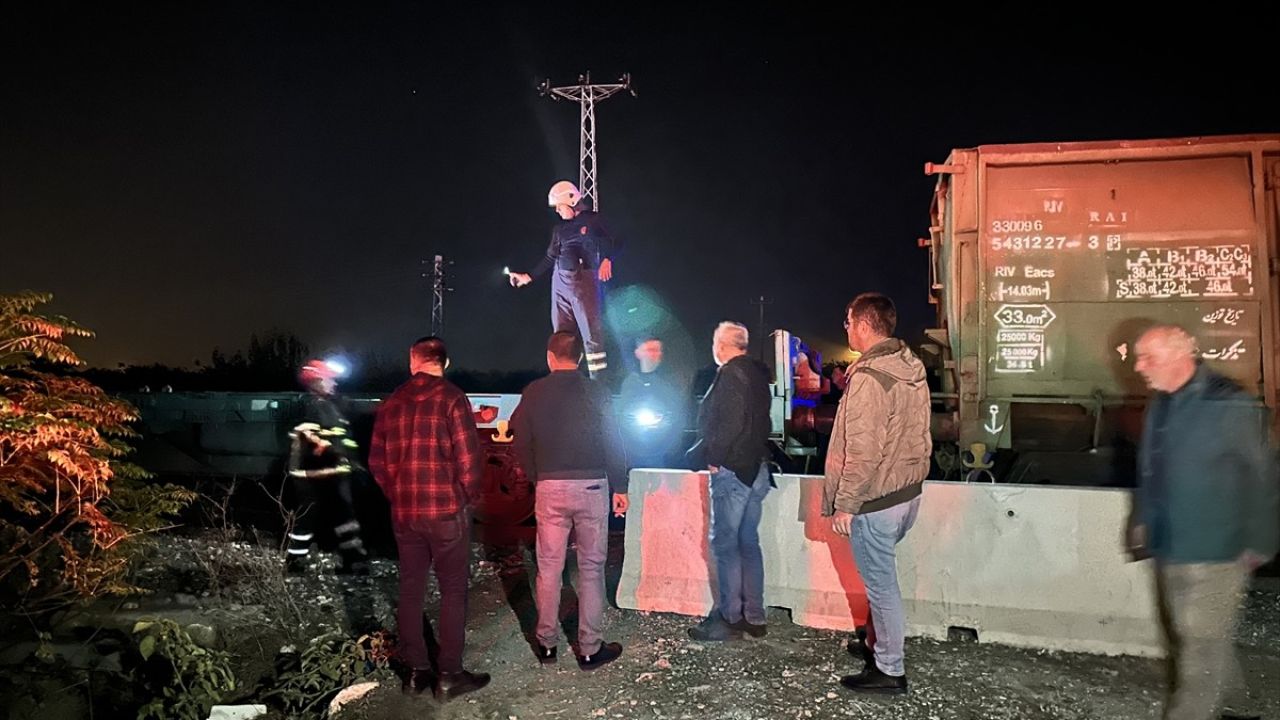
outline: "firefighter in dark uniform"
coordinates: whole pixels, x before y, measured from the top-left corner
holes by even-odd
[[[301,421],[290,432],[291,447],[287,470],[295,490],[296,508],[294,524],[288,533],[287,566],[292,573],[305,570],[316,528],[323,522],[331,522],[341,559],[340,572],[363,575],[368,572],[367,554],[354,508],[352,488],[353,475],[362,470],[357,457],[357,445],[350,434],[349,423],[337,404],[336,381],[340,369],[323,360],[311,360],[299,372],[300,381],[307,390]]]
[[[549,191],[548,202],[562,219],[555,225],[545,256],[530,273],[512,272],[508,276],[513,287],[522,287],[554,267],[552,279],[551,311],[553,331],[575,332],[582,338],[588,369],[592,377],[598,377],[608,366],[601,318],[602,302],[600,283],[607,282],[612,278],[612,255],[616,252],[617,242],[608,232],[599,214],[588,207],[577,187],[569,181],[559,181]]]

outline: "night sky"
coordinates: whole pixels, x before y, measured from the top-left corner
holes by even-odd
[[[601,83],[630,71],[639,94],[605,101],[597,112],[602,210],[627,247],[615,265],[614,306],[633,326],[651,310],[632,298],[653,297],[670,312],[664,330],[704,361],[715,322],[731,317],[756,328],[755,296],[769,296],[767,325],[786,328],[828,350],[840,348],[844,304],[861,290],[886,291],[900,304],[900,333],[914,342],[934,316],[927,299],[927,253],[915,246],[927,228],[933,180],[921,173],[925,161],[942,162],[951,148],[982,144],[1276,132],[1275,53],[1259,35],[1264,19],[1252,17],[1221,26],[1196,18],[1197,35],[1097,20],[1064,30],[1060,19],[958,26],[921,11],[886,18],[821,16],[787,9],[643,11],[589,17],[591,4],[534,3],[522,8],[354,4],[345,7],[263,2],[244,5],[173,3],[92,9],[6,3],[0,34],[0,291],[52,290],[57,311],[97,331],[97,340],[76,344],[90,364],[190,364],[272,328],[294,331],[314,348],[400,357],[411,340],[429,330],[430,292],[419,261],[439,252],[453,260],[446,333],[456,364],[475,369],[537,368],[549,327],[547,278],[519,291],[506,287],[501,267],[528,270],[543,253],[552,219],[544,198],[553,180],[577,179],[578,107],[537,96],[537,81],[571,84],[586,69]]]

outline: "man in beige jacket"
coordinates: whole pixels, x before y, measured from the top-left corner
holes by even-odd
[[[893,302],[885,295],[864,292],[847,305],[845,325],[849,347],[862,355],[848,373],[848,387],[838,406],[825,467],[823,514],[832,518],[834,532],[849,538],[870,606],[865,640],[858,649],[867,664],[862,673],[840,679],[843,686],[855,691],[900,694],[907,692],[904,658],[905,616],[897,578],[895,549],[917,518],[923,481],[929,471],[932,446],[930,434],[930,398],[923,365],[903,341],[892,337],[898,317]]]

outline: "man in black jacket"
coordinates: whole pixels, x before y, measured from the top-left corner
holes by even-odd
[[[570,531],[576,534],[579,609],[578,664],[582,670],[593,670],[618,658],[623,650],[621,644],[603,642],[603,613],[605,598],[604,567],[607,556],[609,496],[612,489],[612,511],[620,517],[628,510],[626,460],[608,389],[578,372],[583,350],[580,338],[570,332],[555,332],[548,341],[547,361],[551,374],[526,386],[511,422],[516,451],[524,471],[536,481],[537,571],[535,599],[538,611],[537,654],[543,665],[555,662],[559,633],[561,586]]]
[[[721,322],[713,335],[713,356],[719,368],[715,380],[702,401],[698,416],[699,442],[689,453],[696,461],[696,469],[709,471],[712,510],[710,543],[716,564],[718,585],[715,607],[705,620],[688,631],[695,640],[716,641],[740,639],[744,632],[759,638],[767,633],[763,595],[764,585],[763,560],[759,534],[763,500],[772,485],[769,464],[770,405],[769,368],[747,355],[749,335],[746,326],[735,322]]]
[[[689,401],[683,382],[668,372],[663,363],[663,343],[657,337],[646,337],[636,344],[635,355],[640,364],[639,371],[627,376],[622,384],[619,402],[620,417],[627,455],[632,467],[658,468],[677,467],[671,464],[679,459],[671,457],[677,449],[683,450],[681,443]]]

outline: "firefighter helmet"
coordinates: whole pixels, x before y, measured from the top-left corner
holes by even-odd
[[[336,381],[341,374],[340,370],[331,363],[321,359],[313,359],[305,363],[299,371],[299,380],[302,385],[310,387],[314,383],[325,380]]]
[[[548,204],[551,208],[560,205],[567,205],[575,208],[583,196],[578,188],[571,182],[566,180],[562,180],[554,184],[551,188],[548,195]]]

